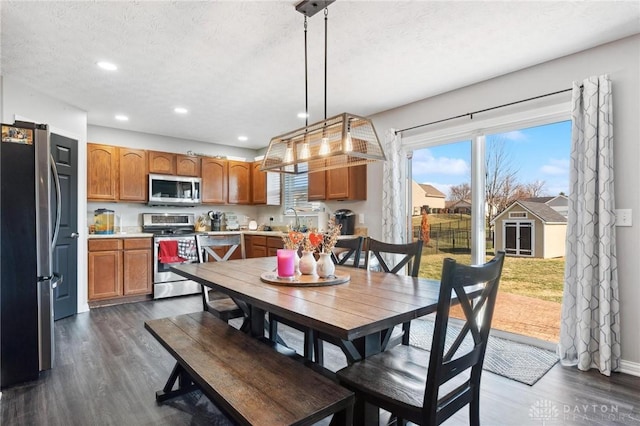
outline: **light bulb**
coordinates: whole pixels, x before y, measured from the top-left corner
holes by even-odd
[[[309,143],[305,141],[302,145],[300,154],[300,158],[304,160],[308,159],[311,156],[310,153]]]
[[[293,162],[293,150],[291,147],[287,147],[285,153],[284,159],[284,163],[289,163]]]
[[[319,151],[319,155],[325,156],[329,154],[330,153],[330,149],[329,145],[328,138],[324,137],[322,140],[321,145]]]
[[[352,152],[353,150],[353,146],[352,137],[350,132],[347,132],[344,149],[345,152]]]

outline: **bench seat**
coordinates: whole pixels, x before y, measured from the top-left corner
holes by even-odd
[[[199,387],[221,410],[240,424],[251,425],[305,425],[317,422],[330,415],[335,414],[332,424],[351,424],[353,413],[354,394],[320,374],[227,324],[207,312],[196,312],[191,314],[146,321],[144,326],[167,350],[178,361],[163,391],[156,392],[156,400],[160,402]],[[175,380],[179,378],[179,388],[173,391]]]

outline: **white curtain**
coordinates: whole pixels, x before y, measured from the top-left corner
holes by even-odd
[[[384,151],[387,159],[384,163],[383,169],[382,198],[382,241],[390,243],[400,244],[405,242],[406,227],[404,223],[407,216],[405,210],[406,203],[404,183],[406,179],[405,175],[406,159],[401,146],[401,136],[396,134],[394,129],[388,129],[385,135],[384,146]]]
[[[596,368],[607,376],[619,368],[620,356],[620,321],[616,250],[612,122],[611,83],[607,76],[589,77],[581,83],[574,81],[572,103],[572,139],[565,277],[560,335],[558,351],[562,364],[576,366],[581,370]]]

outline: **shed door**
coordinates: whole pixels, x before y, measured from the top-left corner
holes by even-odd
[[[504,222],[504,234],[505,242],[504,247],[507,254],[519,256],[533,256],[533,222],[512,222]]]

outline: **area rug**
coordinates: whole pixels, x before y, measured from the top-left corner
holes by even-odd
[[[533,385],[549,371],[558,362],[558,357],[554,352],[534,346],[490,335],[484,362],[484,370],[491,372],[528,385]],[[426,349],[430,349],[433,332],[434,322],[433,318],[428,317],[412,321],[411,325],[410,344]],[[456,327],[451,325],[447,338],[448,343],[452,342],[456,335]],[[470,336],[463,344],[471,345]]]

